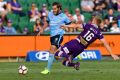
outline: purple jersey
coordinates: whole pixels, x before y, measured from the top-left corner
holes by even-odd
[[[87,48],[87,46],[94,42],[96,39],[102,39],[103,37],[102,33],[100,32],[96,25],[92,24],[85,24],[83,28],[85,29],[79,34],[80,35],[76,38],[80,39],[80,43],[84,45],[85,48]]]
[[[101,33],[97,27],[98,26],[96,26],[92,24],[86,24],[85,26],[84,24],[84,29],[79,35],[77,38],[70,41],[66,43],[62,46],[61,46],[59,51],[57,52],[56,52],[55,56],[66,57],[68,57],[68,55],[73,55],[73,59],[74,58],[82,52],[83,52],[86,47],[87,49],[88,44],[89,45],[97,39],[102,39],[103,37],[102,33]]]

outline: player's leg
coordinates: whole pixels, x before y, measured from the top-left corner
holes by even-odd
[[[56,60],[61,60],[63,58],[68,58],[70,56],[68,55],[67,55],[65,51],[62,49],[65,47],[60,47],[60,49],[56,52],[54,56]]]
[[[65,63],[63,64],[68,63],[68,65],[69,67],[73,67],[77,70],[79,70],[80,64],[79,62],[74,63],[72,62],[74,58],[78,56],[80,53],[84,51],[85,50],[81,47],[82,48],[78,49],[80,51],[75,50],[78,52],[74,52],[68,59],[69,60],[65,60],[64,62]],[[70,61],[69,63],[67,62],[69,61],[71,60],[71,64]]]
[[[63,65],[70,67],[74,67],[77,71],[79,69],[80,63],[79,62],[75,63],[72,62],[72,61],[78,54],[79,53],[85,49],[81,47],[79,43],[75,40],[72,40],[70,41],[65,44],[63,44],[65,45],[61,47],[60,50],[55,53],[55,57],[56,59],[60,59],[62,57],[66,58],[63,60]],[[76,55],[76,53],[77,53],[77,54]],[[73,56],[73,54],[74,54],[74,55]]]
[[[54,45],[51,45],[50,50],[49,54],[50,53],[49,55],[47,67],[48,71],[50,71],[52,64],[54,60],[54,53],[57,49],[58,48]]]
[[[63,39],[63,37],[59,35],[58,34],[55,38],[51,39],[51,42],[52,44],[50,48],[50,53],[48,61],[47,69],[50,71],[54,58],[54,54],[58,48],[59,48],[61,43],[62,43]]]
[[[63,36],[57,35],[52,37],[51,37],[50,41],[51,41],[50,54],[49,55],[47,67],[44,71],[40,72],[43,74],[48,74],[49,73],[54,60],[54,54],[59,47],[63,40]]]
[[[73,63],[72,60],[73,60],[73,56],[69,54],[71,53],[68,48],[67,45],[59,48],[61,49],[55,53],[55,59],[57,60],[61,60],[59,59],[64,58],[62,64],[65,66],[70,67],[74,67],[77,71],[79,69],[80,63],[76,62],[78,63]]]
[[[73,67],[75,66],[75,63],[72,63],[72,60],[71,55],[68,55],[70,52],[66,46],[62,46],[64,47],[61,47],[61,49],[55,53],[55,58],[56,60],[60,60],[60,59],[64,58],[62,63],[63,63],[64,66]],[[65,49],[66,49],[66,50],[65,51]]]
[[[65,58],[62,63],[63,65],[69,67],[73,67],[77,70],[79,70],[80,64],[79,62],[73,63],[72,59],[73,61],[72,56],[71,54],[69,57],[70,58]]]

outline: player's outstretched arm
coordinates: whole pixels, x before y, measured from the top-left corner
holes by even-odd
[[[80,28],[80,24],[79,26],[75,24],[71,24],[67,25],[61,25],[61,28],[67,31],[70,30],[67,28]],[[83,29],[82,27],[81,29]]]
[[[111,48],[110,47],[104,38],[99,40],[104,44],[104,45],[107,50],[110,54],[114,60],[118,60],[119,58],[117,55],[113,54]]]
[[[68,25],[61,25],[61,28],[67,31],[68,31]]]

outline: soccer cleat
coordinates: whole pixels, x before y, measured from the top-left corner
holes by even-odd
[[[80,66],[80,63],[78,61],[76,64],[75,62],[74,68],[77,70],[79,70]]]
[[[47,74],[51,72],[47,69],[44,70],[40,73],[43,74]]]
[[[80,60],[82,60],[82,57],[79,55],[76,57]]]

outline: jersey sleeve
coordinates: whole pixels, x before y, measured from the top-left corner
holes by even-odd
[[[99,31],[98,32],[98,36],[97,34],[98,38],[99,39],[103,39],[104,38],[103,34]]]
[[[64,21],[65,25],[69,25],[71,22],[69,18],[65,15]]]
[[[82,23],[83,29],[87,29],[92,26],[89,24],[83,24]]]

